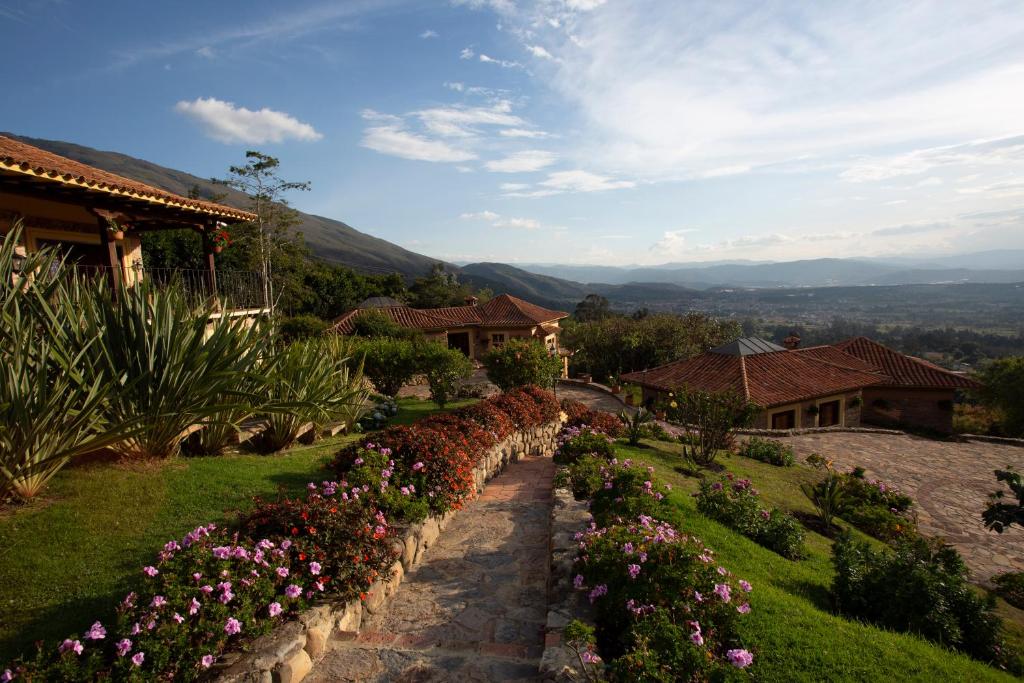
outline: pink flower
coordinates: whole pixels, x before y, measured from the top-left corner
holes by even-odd
[[[142,569],[143,573],[150,577],[154,577],[160,573],[155,567],[151,566],[147,566]]]
[[[578,574],[574,577],[573,584],[576,589],[580,589],[584,583],[584,577]]]
[[[123,657],[131,650],[132,646],[132,640],[125,638],[116,643],[116,652],[119,657]]]
[[[184,622],[185,619],[179,613],[175,612],[172,617],[175,622],[179,624]]]
[[[636,579],[639,574],[641,570],[640,565],[636,564],[629,564],[627,568],[629,575],[631,579]]]
[[[314,561],[309,564],[309,570],[311,574],[315,575],[319,575],[321,571],[322,567],[320,563]]]
[[[289,569],[283,566],[276,569],[276,574],[282,578],[286,578],[289,574]]]
[[[194,615],[198,612],[201,606],[200,602],[194,598],[190,601],[189,610],[189,614]]]
[[[141,627],[140,625],[137,621],[133,626],[130,632],[132,636],[133,635],[138,635],[141,631]]]
[[[741,614],[746,614],[750,612],[750,608],[749,603],[744,603],[737,607],[737,611]]]
[[[695,631],[690,635],[690,639],[696,646],[701,646],[705,643],[702,635],[699,631]]]
[[[745,580],[740,580],[739,585],[743,591],[748,593],[752,591],[752,585]]]
[[[151,603],[153,607],[159,608],[166,604],[166,597],[158,595],[153,598]]]
[[[422,462],[418,462],[413,465],[412,469],[415,471],[419,471],[423,469],[424,467],[424,463]]]
[[[213,655],[208,654],[201,657],[200,663],[202,668],[207,669],[213,664],[214,660]]]
[[[71,651],[75,652],[76,656],[82,654],[84,647],[80,641],[78,640],[65,639],[58,649],[60,653]]]
[[[106,635],[106,630],[99,621],[96,621],[85,634],[85,638],[89,640],[97,640],[104,639]]]
[[[731,599],[730,592],[730,588],[728,584],[715,584],[714,593],[724,602],[728,603]]]
[[[5,669],[0,675],[0,683],[8,683],[13,680],[15,676],[10,669]]]
[[[139,667],[143,664],[145,657],[144,652],[138,652],[130,659],[135,667]]]
[[[226,623],[224,629],[225,633],[229,635],[235,635],[241,632],[242,628],[241,622],[234,618],[229,618]]]
[[[601,661],[601,657],[594,653],[589,650],[585,650],[587,651],[582,652],[580,656],[581,660],[586,664],[594,664]]]
[[[301,595],[302,591],[300,587],[294,584],[290,584],[285,590],[286,597],[293,598],[297,598]]]
[[[205,585],[200,588],[201,592],[207,595],[211,594],[212,593],[214,589],[211,585]]]
[[[282,610],[280,603],[276,602],[272,602],[268,607],[268,612],[271,617],[275,617],[281,614]]]
[[[732,665],[738,668],[745,668],[751,664],[753,660],[753,655],[745,649],[733,649],[726,652],[727,658]]]

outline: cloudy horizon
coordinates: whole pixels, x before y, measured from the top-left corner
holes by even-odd
[[[227,7],[147,8],[116,2],[93,8],[39,1],[14,9],[0,6],[0,22],[8,31],[4,79],[11,101],[33,104],[5,111],[4,130],[117,151],[202,176],[220,176],[251,147],[281,158],[286,178],[312,181],[312,191],[291,198],[297,209],[338,219],[411,250],[451,261],[631,265],[730,260],[780,261],[824,257],[932,256],[1024,246],[1024,6],[1014,2],[792,3],[577,0],[356,0],[352,2],[250,3],[242,20]],[[53,46],[29,62],[20,58],[41,43]]]

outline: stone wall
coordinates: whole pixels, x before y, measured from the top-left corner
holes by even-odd
[[[425,521],[399,529],[393,541],[397,559],[388,572],[374,583],[367,592],[365,600],[339,601],[323,601],[301,614],[298,620],[284,623],[273,632],[250,643],[245,650],[224,654],[214,678],[222,683],[297,683],[305,677],[324,653],[330,638],[355,639],[365,616],[383,611],[403,580],[404,575],[420,562],[425,552],[434,545],[456,513],[450,512],[442,516],[430,516]],[[556,438],[561,425],[557,420],[545,425],[515,433],[488,451],[473,471],[477,492],[482,492],[488,480],[497,475],[507,465],[529,455],[552,456],[556,446]]]

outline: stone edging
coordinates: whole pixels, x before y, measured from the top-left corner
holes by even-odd
[[[954,435],[965,440],[984,442],[1021,447],[1024,447],[1024,439],[1018,438],[990,436],[986,435],[962,434]]]
[[[587,501],[576,501],[568,489],[555,489],[550,532],[550,547],[551,559],[548,590],[548,609],[545,633],[545,646],[539,668],[540,680],[547,682],[580,680],[579,663],[576,654],[562,643],[562,634],[565,626],[573,619],[579,619],[588,623],[593,623],[593,611],[589,603],[583,599],[583,593],[573,588],[574,562],[579,547],[574,538],[576,533],[586,528],[590,518]]]
[[[355,639],[366,616],[382,612],[398,589],[405,574],[420,562],[426,550],[434,545],[455,514],[450,512],[442,516],[430,516],[424,521],[405,528],[392,543],[398,558],[389,570],[368,589],[365,600],[337,601],[324,601],[303,612],[297,620],[284,623],[269,634],[249,643],[244,651],[229,652],[223,656],[212,679],[222,683],[300,683],[322,657],[330,638]],[[528,454],[552,456],[561,424],[556,420],[529,430],[516,432],[488,451],[473,471],[477,493],[482,492],[488,480],[500,473],[507,464],[518,461]]]
[[[747,429],[737,430],[736,434],[754,436],[767,436],[786,437],[806,434],[829,433],[861,433],[895,435],[905,435],[905,431],[894,429],[859,427],[842,427],[832,426],[828,427],[797,428],[782,430],[758,429]]]

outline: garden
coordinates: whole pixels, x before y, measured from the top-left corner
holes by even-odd
[[[867,479],[861,469],[837,473],[827,461],[812,458],[811,467],[794,467],[792,454],[780,443],[763,440],[735,444],[724,429],[721,442],[709,444],[693,439],[629,438],[629,423],[587,426],[585,416],[564,429],[556,458],[563,466],[557,480],[588,503],[594,522],[579,534],[576,587],[595,609],[592,623],[574,622],[564,633],[590,680],[828,680],[874,680],[886,677],[904,680],[1010,680],[1021,673],[1020,647],[1024,642],[1024,616],[1011,602],[1021,598],[1019,574],[998,581],[999,598],[968,582],[966,568],[953,548],[919,537],[914,526],[914,501],[884,482]],[[742,409],[726,400],[708,413],[742,421]],[[687,425],[703,419],[690,413]],[[690,397],[689,404],[713,399]]]

